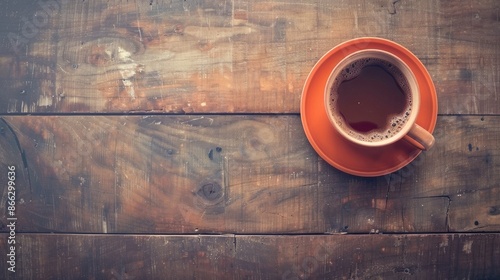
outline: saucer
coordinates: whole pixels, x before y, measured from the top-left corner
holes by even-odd
[[[435,87],[429,74],[424,66],[417,57],[404,47],[394,42],[385,39],[369,37],[364,37],[348,41],[336,46],[325,54],[314,66],[306,80],[302,95],[300,109],[302,122],[306,136],[316,152],[327,162],[338,169],[353,175],[369,177],[380,176],[395,172],[412,162],[422,151],[403,139],[389,145],[381,147],[364,147],[349,141],[336,131],[329,121],[324,104],[324,89],[330,74],[333,69],[346,55],[362,49],[378,49],[387,51],[399,57],[409,66],[415,75],[420,89],[421,101],[416,123],[431,133],[433,132],[437,119],[437,97]]]

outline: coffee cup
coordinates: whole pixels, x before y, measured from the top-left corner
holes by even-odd
[[[333,69],[326,84],[324,94],[326,111],[331,125],[345,138],[349,141],[366,147],[379,147],[389,145],[403,138],[421,150],[429,150],[433,145],[435,140],[431,133],[419,126],[416,122],[420,106],[420,96],[419,87],[414,74],[404,61],[392,53],[377,49],[364,49],[345,56]]]

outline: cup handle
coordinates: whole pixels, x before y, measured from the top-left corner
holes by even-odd
[[[435,139],[432,134],[420,126],[416,124],[414,124],[408,133],[405,137],[406,140],[411,140],[407,142],[409,142],[418,148],[422,150],[428,150],[434,145],[435,141]]]

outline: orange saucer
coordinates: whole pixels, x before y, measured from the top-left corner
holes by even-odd
[[[302,122],[307,138],[317,153],[326,161],[333,166],[349,174],[368,177],[385,175],[396,171],[411,163],[422,151],[403,139],[387,146],[379,147],[365,147],[350,142],[338,133],[330,123],[324,107],[324,90],[330,74],[336,64],[340,62],[342,58],[349,54],[362,49],[378,49],[387,51],[399,57],[409,66],[416,76],[420,88],[421,100],[419,112],[416,123],[431,133],[433,132],[437,119],[437,97],[434,85],[428,72],[418,58],[407,49],[400,45],[389,40],[378,38],[366,37],[347,41],[335,47],[328,52],[317,62],[308,76],[303,90],[300,109]]]

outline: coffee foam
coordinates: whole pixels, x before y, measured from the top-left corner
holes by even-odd
[[[403,128],[411,114],[412,106],[412,94],[406,78],[403,74],[400,69],[388,61],[376,58],[364,58],[353,61],[338,74],[332,85],[330,93],[330,106],[338,126],[342,128],[349,135],[359,140],[367,142],[375,142],[390,138],[394,136]],[[362,68],[373,65],[379,66],[391,74],[403,91],[406,97],[406,107],[402,113],[392,116],[388,122],[388,127],[380,130],[374,130],[367,133],[361,133],[354,130],[345,122],[344,118],[336,108],[337,95],[337,91],[341,83],[355,78],[360,75]]]

